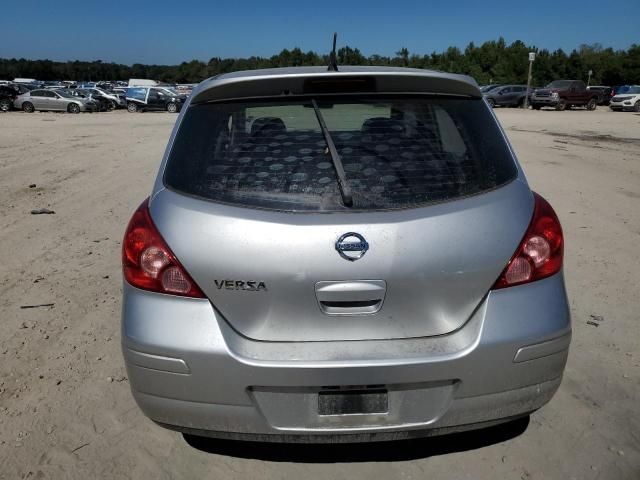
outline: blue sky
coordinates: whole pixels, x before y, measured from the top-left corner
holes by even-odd
[[[24,0],[2,3],[2,17],[13,21],[3,23],[0,33],[0,57],[60,60],[101,60],[109,62],[174,64],[193,59],[207,60],[214,56],[227,57],[268,56],[293,47],[325,53],[329,50],[332,31],[339,32],[338,46],[347,45],[358,48],[365,54],[391,55],[401,47],[420,54],[443,50],[452,45],[462,47],[473,41],[477,44],[503,36],[508,43],[520,39],[539,48],[571,50],[583,43],[600,43],[604,46],[623,50],[633,43],[640,43],[640,0],[616,0],[613,5],[600,1],[582,0],[514,2],[500,1],[383,1],[316,0],[312,2],[282,0],[236,0],[168,2],[143,0],[122,2],[48,2]]]

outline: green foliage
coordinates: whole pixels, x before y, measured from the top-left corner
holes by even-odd
[[[493,83],[526,83],[528,68],[528,52],[535,51],[537,55],[533,70],[533,86],[542,86],[555,79],[581,79],[586,81],[589,69],[593,71],[591,84],[615,85],[640,83],[640,45],[635,44],[625,51],[603,48],[601,44],[581,45],[568,54],[561,49],[551,52],[545,49],[539,50],[520,41],[507,45],[503,37],[495,41],[488,41],[477,47],[472,41],[463,51],[456,47],[450,47],[443,52],[423,55],[413,54],[405,47],[400,48],[393,57],[376,55],[364,56],[359,49],[346,46],[339,49],[337,53],[339,65],[365,65],[404,66],[466,74],[475,78],[480,84]],[[233,71],[292,66],[328,65],[328,57],[311,51],[305,52],[298,48],[286,49],[269,58],[258,57],[240,58],[211,58],[207,63],[197,60],[170,66],[134,64],[130,66],[99,61],[87,62],[76,61],[58,62],[47,60],[0,59],[0,79],[10,80],[17,77],[35,78],[41,80],[126,80],[130,78],[147,78],[174,83],[195,83],[212,76]]]

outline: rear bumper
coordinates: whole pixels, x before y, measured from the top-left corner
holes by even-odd
[[[239,335],[218,315],[207,300],[184,299],[145,292],[124,284],[122,339],[123,351],[134,398],[145,414],[158,423],[182,431],[220,437],[266,440],[331,441],[362,441],[413,437],[476,428],[527,414],[548,402],[559,386],[567,357],[571,333],[569,314],[562,274],[532,284],[491,292],[466,325],[454,333],[438,337],[380,341],[283,343],[251,341]],[[388,389],[388,413],[361,415],[321,415],[317,414],[318,392],[328,387],[363,388],[374,385]]]
[[[453,400],[446,414],[436,422],[416,428],[407,427],[400,429],[396,427],[387,429],[375,428],[346,431],[338,429],[326,429],[322,432],[297,431],[293,432],[261,433],[228,430],[196,428],[158,422],[163,427],[189,434],[224,439],[237,440],[300,443],[336,443],[386,441],[434,436],[484,428],[506,422],[523,416],[536,410],[549,401],[561,383],[560,377],[555,380],[536,385],[480,397]],[[183,418],[191,418],[194,413],[199,417],[225,416],[237,419],[238,425],[243,425],[249,419],[259,424],[264,421],[260,418],[256,418],[256,412],[253,408],[241,407],[234,408],[222,405],[196,404],[177,400],[165,399],[134,393],[137,403],[152,410],[169,408],[182,413]],[[489,414],[499,409],[499,417]]]

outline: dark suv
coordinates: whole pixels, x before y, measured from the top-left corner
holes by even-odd
[[[175,92],[167,87],[129,87],[126,91],[127,108],[129,112],[134,113],[139,111],[156,110],[166,111],[173,113],[179,112],[186,98],[186,97]]]
[[[554,107],[556,110],[561,111],[574,106],[585,106],[587,110],[595,110],[598,104],[599,96],[598,92],[589,91],[583,81],[579,80],[558,80],[550,83],[543,89],[536,89],[531,98],[531,104],[533,109],[538,110],[542,107],[547,106]]]
[[[495,88],[483,93],[483,95],[487,102],[491,107],[500,106],[523,106],[528,93],[531,93],[531,89],[527,90],[527,86],[521,85],[504,85],[498,88]]]

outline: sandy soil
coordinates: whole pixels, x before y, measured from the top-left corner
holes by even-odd
[[[130,214],[149,191],[175,116],[164,114],[115,112],[102,114],[0,113],[0,479],[179,478],[289,478],[356,479],[363,478],[640,479],[640,274],[637,247],[640,237],[640,114],[594,111],[496,111],[526,170],[531,185],[555,206],[566,232],[566,273],[574,324],[574,339],[564,381],[556,397],[526,424],[451,438],[377,445],[297,448],[213,442],[191,446],[177,433],[166,431],[146,419],[133,403],[119,349],[120,271],[120,240]],[[55,215],[30,215],[31,209],[54,209]],[[26,309],[20,306],[50,303],[54,306]]]

